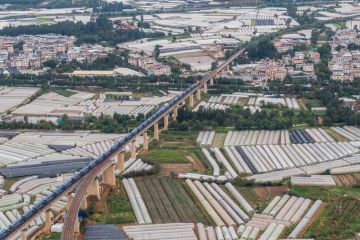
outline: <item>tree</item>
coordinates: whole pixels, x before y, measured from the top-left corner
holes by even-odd
[[[257,60],[265,58],[275,58],[277,55],[277,51],[270,39],[267,37],[266,37],[252,43],[251,42],[247,48],[248,56],[251,60]]]
[[[160,55],[160,45],[156,45],[154,49],[154,56],[156,60],[158,60]]]
[[[216,61],[214,62],[212,62],[211,65],[211,69],[212,71],[216,69],[218,64],[218,62]]]
[[[58,63],[56,60],[46,60],[48,61],[44,61],[43,64],[44,67],[48,67],[52,69],[56,68],[56,67]]]
[[[350,43],[347,48],[348,48],[349,51],[353,51],[360,50],[360,45],[358,45],[354,43]]]
[[[330,60],[331,56],[331,47],[329,43],[326,43],[324,44],[320,47],[319,47],[317,51],[320,55],[322,60],[327,63]]]

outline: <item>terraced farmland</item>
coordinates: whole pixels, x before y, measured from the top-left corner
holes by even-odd
[[[199,222],[206,223],[205,219],[202,215],[200,211],[184,189],[179,181],[170,178],[144,177],[136,181],[138,187],[150,213],[153,223],[168,223],[181,222],[185,223],[189,222]]]

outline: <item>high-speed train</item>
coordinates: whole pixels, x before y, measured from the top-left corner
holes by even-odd
[[[0,239],[4,239],[15,231],[25,223],[31,219],[37,214],[43,210],[45,206],[46,206],[56,199],[64,194],[64,192],[86,175],[93,169],[102,162],[107,160],[112,155],[120,149],[124,148],[130,141],[134,139],[142,132],[151,126],[155,123],[168,111],[177,104],[179,103],[191,93],[196,90],[201,83],[202,82],[198,81],[189,87],[181,94],[166,103],[156,111],[153,115],[138,126],[129,133],[122,138],[115,142],[111,148],[96,159],[92,161],[84,167],[75,175],[64,184],[56,189],[54,192],[39,202],[31,209],[22,215],[22,217],[14,223],[7,229],[1,232],[0,233]]]

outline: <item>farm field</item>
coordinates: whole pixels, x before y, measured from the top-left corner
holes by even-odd
[[[90,202],[88,207],[87,212],[89,216],[89,220],[92,221],[105,224],[118,224],[131,223],[135,221],[135,219],[129,200],[125,191],[120,181],[118,186],[114,188],[109,188],[105,190],[100,201],[94,200]]]
[[[340,239],[348,239],[354,237],[354,233],[360,231],[360,200],[355,198],[347,197],[341,197],[335,201],[329,202],[322,211],[318,217],[308,230],[304,237],[308,238],[312,238],[325,240]]]
[[[316,199],[320,199],[327,202],[341,197],[345,195],[350,197],[359,198],[360,198],[360,189],[358,188],[342,187],[301,187],[295,186],[297,187],[292,187],[290,191],[289,189],[289,194],[292,195],[300,196],[305,198],[309,198],[314,200]]]
[[[136,180],[136,183],[150,213],[153,223],[169,223],[184,222],[182,223],[191,222],[199,222],[206,223],[205,219],[200,211],[190,197],[186,192],[179,181],[170,178],[144,177]]]
[[[333,175],[333,177],[338,187],[339,186],[349,186],[347,187],[354,186],[360,184],[360,173],[351,173],[351,174]]]
[[[226,137],[226,134],[224,133],[219,133],[215,134],[215,135],[212,146],[214,147],[221,148],[223,145],[224,141]]]
[[[185,156],[190,154],[187,150],[171,149],[159,149],[157,150],[149,150],[149,151],[145,153],[140,155],[139,158],[147,160],[153,163],[189,163]]]

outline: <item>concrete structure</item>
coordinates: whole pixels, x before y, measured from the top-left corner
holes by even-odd
[[[0,235],[0,239],[9,239],[19,231],[26,227],[28,222],[51,205],[54,201],[59,199],[70,192],[76,190],[73,200],[72,200],[66,216],[62,234],[62,239],[66,240],[74,238],[74,234],[78,229],[78,221],[77,217],[80,206],[83,205],[87,195],[94,195],[100,198],[99,180],[98,176],[105,175],[104,179],[111,183],[114,167],[114,158],[118,160],[117,166],[122,168],[122,156],[119,157],[119,152],[124,147],[124,143],[131,144],[131,158],[136,157],[136,151],[134,141],[136,137],[146,132],[149,128],[154,127],[154,140],[159,140],[159,121],[173,111],[173,116],[177,114],[177,109],[180,104],[194,94],[198,89],[206,86],[213,79],[226,70],[228,65],[246,50],[242,48],[226,61],[219,66],[216,70],[206,75],[203,79],[192,85],[182,94],[160,109],[143,123],[118,142],[107,152],[100,156],[95,165],[89,165],[81,170],[86,173],[81,177],[81,172],[76,176],[69,180],[64,186],[44,200],[39,202],[35,206],[33,211],[29,211],[26,217],[21,219],[15,223],[7,231],[3,231]]]

